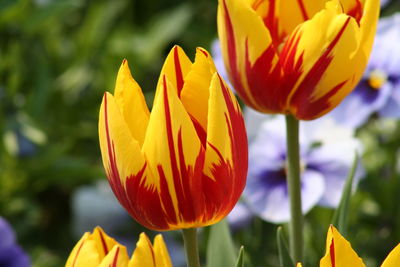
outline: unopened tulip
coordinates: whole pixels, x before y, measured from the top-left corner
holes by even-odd
[[[300,120],[311,120],[324,115],[335,107],[351,92],[362,76],[371,51],[379,13],[379,0],[219,0],[218,15],[218,31],[225,64],[233,87],[246,104],[260,112],[290,114]]]
[[[114,95],[106,92],[100,109],[99,126],[99,136],[103,162],[109,182],[117,198],[130,215],[145,227],[156,230],[170,230],[206,226],[217,222],[226,216],[234,206],[242,193],[245,183],[247,171],[247,140],[241,110],[235,98],[216,70],[210,55],[202,48],[197,49],[195,61],[191,62],[180,47],[175,46],[168,56],[161,72],[151,113],[149,111],[140,87],[132,77],[126,60],[124,60],[118,74]]]

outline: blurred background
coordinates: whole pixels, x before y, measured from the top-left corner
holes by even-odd
[[[144,91],[150,107],[159,72],[166,55],[174,44],[180,45],[193,60],[196,46],[209,49],[216,36],[216,0],[189,1],[177,0],[101,0],[95,1],[71,0],[0,0],[0,213],[14,228],[19,243],[30,255],[33,266],[44,267],[63,266],[72,248],[85,231],[91,231],[97,224],[132,249],[139,232],[144,230],[120,208],[108,186],[102,165],[97,133],[98,113],[103,92],[112,91],[119,66],[124,58],[128,59],[133,75]],[[400,176],[399,148],[400,142],[400,123],[394,120],[382,121],[373,118],[356,133],[365,144],[364,160],[367,173],[353,199],[349,237],[357,251],[372,266],[377,265],[400,239]],[[273,266],[277,263],[275,233],[277,226],[255,218],[245,230],[236,230],[233,235],[236,243],[245,245],[249,266]],[[315,207],[308,215],[309,261],[314,263],[323,255],[326,230],[333,210]],[[177,267],[183,262],[178,233],[172,233],[167,238],[169,249]],[[389,15],[400,9],[400,0],[394,0],[383,9],[383,15]],[[201,249],[204,254],[208,229],[201,236]],[[155,234],[145,230],[151,237]]]

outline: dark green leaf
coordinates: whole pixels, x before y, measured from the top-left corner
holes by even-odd
[[[282,231],[282,227],[280,225],[277,230],[277,238],[279,257],[280,267],[294,267],[294,264],[290,255],[288,248],[287,243]]]

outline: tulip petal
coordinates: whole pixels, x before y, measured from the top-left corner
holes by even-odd
[[[323,9],[327,0],[284,0],[279,2],[279,22],[283,32],[289,35],[296,27],[296,26],[312,18],[319,11]]]
[[[79,267],[77,266],[97,267],[100,263],[101,259],[97,251],[97,247],[95,241],[89,239],[90,233],[86,232],[83,236],[73,249],[66,263],[65,267]]]
[[[102,228],[98,227],[97,226],[90,237],[91,240],[94,240],[97,246],[97,250],[99,255],[101,259],[105,257],[115,245],[118,245],[118,242],[114,241],[116,240],[110,237],[104,232]]]
[[[151,267],[157,267],[153,247],[150,240],[148,238],[145,233],[141,233],[138,242],[136,243],[136,247],[134,251],[131,259],[129,263],[128,267],[144,267],[142,266]]]
[[[173,86],[164,74],[163,81],[155,100],[142,150],[145,156],[153,178],[154,186],[158,193],[162,208],[161,214],[158,210],[150,206],[143,210],[153,218],[146,221],[152,221],[164,219],[169,225],[154,225],[148,228],[161,230],[184,228],[195,222],[201,211],[198,206],[201,202],[196,198],[200,197],[198,187],[200,180],[204,159],[204,150],[191,120],[177,94],[175,89],[167,89]],[[139,192],[146,198],[143,192]]]
[[[399,265],[400,259],[400,244],[398,244],[389,254],[382,264],[381,267],[396,267]]]
[[[334,0],[327,3],[325,9],[318,13],[310,20],[297,27],[286,43],[281,53],[281,57],[286,79],[283,91],[290,91],[287,104],[288,108],[298,119],[310,120],[323,115],[334,107],[350,92],[354,85],[354,71],[349,72],[349,67],[355,69],[364,69],[365,65],[361,64],[359,57],[355,57],[360,41],[360,33],[357,22],[351,17],[343,13],[340,4],[337,0]],[[327,29],[326,31],[320,31],[321,27]]]
[[[134,181],[137,183],[144,183],[147,187],[152,184],[150,179],[144,179],[144,173],[146,168],[146,164],[138,142],[131,135],[128,127],[125,122],[114,98],[111,94],[105,93],[100,109],[99,120],[99,139],[103,163],[109,182],[114,193],[121,204],[131,214],[136,208],[132,201],[132,195],[128,195],[126,188],[127,181]]]
[[[248,159],[247,150],[247,140],[243,118],[241,112],[240,107],[232,93],[220,76],[216,73],[211,81],[207,133],[207,144],[203,183],[206,202],[206,211],[204,219],[211,224],[216,222],[221,219],[229,213],[236,203],[240,196],[244,188],[247,171],[247,163]]]
[[[175,89],[176,93],[179,97],[183,88],[186,75],[187,75],[191,68],[192,64],[190,60],[180,46],[175,45],[171,50],[168,55],[165,61],[161,71],[159,80],[156,88],[163,87],[163,77],[166,76],[169,81],[173,85],[167,89]],[[157,94],[161,90],[157,89],[155,99],[157,98]]]
[[[131,75],[127,60],[123,60],[120,68],[118,73],[114,95],[115,100],[126,123],[131,133],[132,137],[136,139],[141,146],[143,142],[149,118],[149,111],[145,99],[143,95],[140,87]]]
[[[161,234],[157,234],[154,240],[154,252],[155,256],[156,266],[165,267],[172,267],[171,259],[170,259],[168,251],[162,236]]]
[[[128,265],[129,259],[129,258],[126,247],[121,245],[117,245],[112,248],[112,249],[102,261],[100,265],[97,267],[124,267]]]
[[[380,9],[380,0],[365,0],[363,14],[363,16],[360,21],[361,37],[360,43],[361,47],[359,54],[360,60],[365,67],[367,63],[372,50],[373,45],[379,17]],[[364,72],[364,68],[362,68],[357,75],[356,84],[360,80]]]
[[[207,123],[208,106],[207,104],[209,96],[209,89],[212,76],[216,71],[214,64],[211,57],[205,49],[197,48],[195,60],[190,71],[185,78],[185,83],[180,96],[182,102],[186,110],[189,114],[197,131],[198,135],[204,146],[205,146]]]
[[[352,248],[350,243],[338,232],[334,226],[330,226],[328,231],[326,243],[326,251],[325,256],[321,259],[320,263],[320,267],[341,267],[345,266],[360,267],[366,267],[362,260],[356,253]]]
[[[281,71],[276,49],[272,42],[272,38],[261,17],[252,8],[249,3],[245,1],[225,0],[219,0],[218,13],[218,30],[223,55],[230,79],[235,89],[242,99],[249,105],[259,111],[266,112],[282,112],[283,97],[280,93],[278,84],[280,79]],[[266,85],[271,90],[266,90]]]

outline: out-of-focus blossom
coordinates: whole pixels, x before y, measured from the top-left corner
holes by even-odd
[[[327,234],[326,245],[326,252],[325,256],[321,259],[320,263],[320,267],[349,267],[347,266],[356,267],[366,267],[362,260],[352,248],[350,243],[342,236],[334,226],[330,226]],[[400,243],[392,250],[382,264],[381,267],[398,267],[400,260]]]
[[[381,9],[382,8],[383,8],[387,6],[391,1],[392,0],[380,0]]]
[[[99,126],[99,134],[103,163],[111,186],[119,201],[129,214],[145,227],[156,230],[168,230],[197,227],[213,224],[225,217],[232,209],[238,200],[245,186],[247,170],[247,139],[241,109],[234,96],[217,72],[211,57],[204,49],[198,48],[193,64],[180,47],[175,46],[167,57],[160,75],[152,111],[149,111],[140,87],[132,77],[126,60],[124,60],[118,74],[114,95],[106,92],[100,109]]]
[[[233,209],[229,214],[227,218],[229,224],[232,229],[240,229],[245,227],[251,223],[254,216],[254,215],[248,206],[248,204],[244,201],[239,201],[235,206]]]
[[[108,233],[114,235],[119,232],[123,226],[131,222],[131,220],[129,216],[116,199],[107,181],[102,180],[91,186],[82,186],[77,188],[72,195],[72,221],[74,233],[77,236],[81,236],[82,233],[90,230],[99,225]]]
[[[20,246],[16,242],[16,238],[14,233],[11,227],[6,220],[0,217],[0,266],[9,267],[26,267],[30,266],[30,259]]]
[[[328,1],[266,0],[219,0],[218,11],[218,32],[225,64],[231,82],[235,90],[247,105],[263,113],[276,113],[291,114],[298,119],[309,120],[322,116],[338,105],[344,97],[350,93],[359,81],[365,69],[372,46],[379,14],[379,0],[332,0]]]
[[[120,244],[115,240],[107,235],[100,227],[96,227],[92,233],[86,232],[73,249],[66,263],[65,267],[106,267],[110,266],[119,267],[170,267],[172,266],[166,246],[161,235],[156,235],[153,246],[147,236],[143,233],[141,234],[131,258],[130,260],[129,258],[126,247]]]
[[[305,214],[314,206],[319,205],[330,207],[336,207],[340,200],[345,181],[352,165],[356,150],[360,149],[361,144],[353,137],[353,130],[335,125],[334,121],[327,117],[313,122],[304,122],[300,129],[301,182],[302,202],[302,209]],[[257,129],[248,129],[257,133],[252,141],[250,139],[249,152],[249,170],[247,182],[243,198],[252,212],[267,221],[278,223],[290,220],[289,199],[286,180],[286,157],[285,124],[283,116],[275,117],[264,115],[264,120],[260,122],[260,113],[247,109],[245,115],[247,125],[253,124]],[[356,172],[355,182],[359,180],[363,172],[360,165]],[[253,117],[260,123],[252,124]]]
[[[361,125],[367,121],[371,114],[376,112],[383,117],[400,118],[400,17],[400,12],[389,17],[383,18],[379,21],[377,34],[370,60],[366,71],[361,81],[354,91],[333,111],[333,116],[341,123],[356,127]]]

